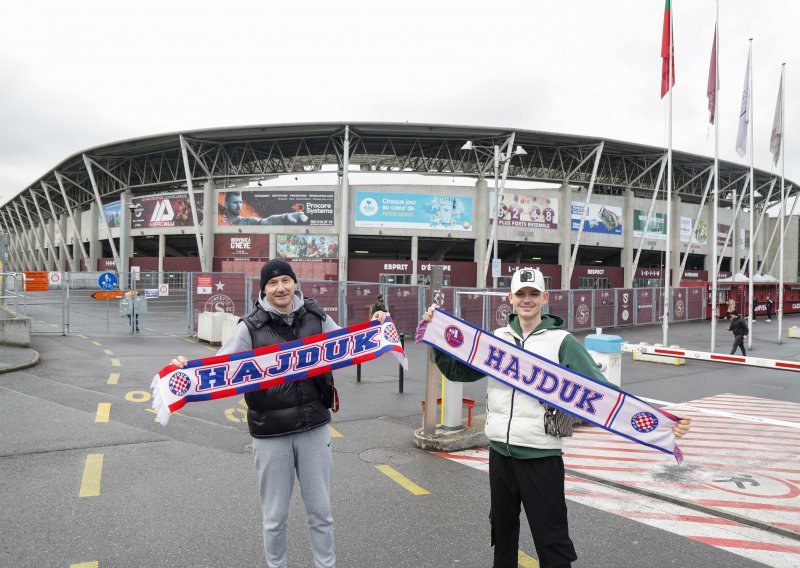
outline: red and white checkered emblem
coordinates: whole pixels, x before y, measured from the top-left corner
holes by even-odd
[[[384,336],[389,342],[394,343],[399,343],[400,339],[396,327],[392,324],[388,324],[384,330]]]
[[[658,419],[654,414],[647,412],[641,412],[634,415],[631,419],[631,424],[634,429],[642,433],[647,433],[656,429],[659,423]]]
[[[181,396],[185,395],[189,388],[191,382],[189,376],[181,372],[177,372],[169,379],[169,388],[171,392],[177,396]]]

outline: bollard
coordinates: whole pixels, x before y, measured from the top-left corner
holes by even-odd
[[[399,366],[399,393],[403,394],[404,380],[404,369],[401,363]],[[404,351],[404,342],[405,334],[400,334],[400,341],[401,347]]]
[[[357,378],[357,383],[360,383],[361,381],[361,364],[357,364],[357,373],[356,380]]]

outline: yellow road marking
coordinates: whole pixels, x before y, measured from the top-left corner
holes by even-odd
[[[109,376],[107,384],[118,384],[120,373],[111,373]]]
[[[521,550],[518,550],[518,564],[524,568],[539,568],[540,565],[538,561],[533,558],[529,556]]]
[[[98,403],[97,411],[95,421],[97,423],[102,422],[104,423],[109,421],[110,411],[111,407],[111,403]]]
[[[184,338],[184,341],[195,344],[199,342],[198,341],[191,339]]]
[[[84,335],[79,335],[79,337],[84,339],[88,339],[88,337]]]
[[[58,328],[59,326],[55,324],[49,324],[51,327]]]
[[[156,414],[156,411],[151,408],[145,408],[146,411],[151,413]],[[183,415],[179,412],[174,412],[169,414],[171,415],[169,416],[181,415]],[[160,421],[158,417],[157,416],[154,420],[155,422],[160,423]],[[247,420],[245,419],[246,420],[241,420],[243,421]]]
[[[105,354],[110,356],[114,354],[113,353],[112,351],[108,349],[104,349],[104,352]]]
[[[127,393],[126,392],[125,397],[126,401],[133,402],[148,402],[151,398],[151,394],[146,391],[131,391]]]
[[[377,465],[376,468],[398,484],[410,492],[415,495],[424,495],[429,494],[429,492],[411,481],[388,465]]]
[[[97,346],[102,346],[102,343],[98,342],[99,341],[92,340],[91,343]]]
[[[343,435],[335,429],[333,427],[329,426],[329,428],[330,434],[332,438],[338,438],[343,437]]]
[[[79,497],[91,497],[100,495],[100,484],[101,480],[104,454],[89,454],[87,456],[80,490]]]
[[[113,367],[120,367],[121,365],[120,360],[117,358],[112,358],[111,361]]]
[[[70,565],[70,568],[99,568],[99,563],[96,561],[91,561],[93,562],[89,562],[75,563]]]
[[[211,346],[210,346],[205,346],[204,345],[205,349],[215,352],[219,351],[217,350],[219,349]]]

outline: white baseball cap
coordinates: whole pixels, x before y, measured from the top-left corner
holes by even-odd
[[[523,268],[515,272],[512,278],[511,285],[511,293],[515,293],[523,288],[530,287],[535,289],[543,293],[546,292],[545,281],[542,273],[540,270],[532,268]]]

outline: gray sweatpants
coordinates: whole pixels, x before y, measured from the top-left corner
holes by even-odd
[[[286,568],[288,549],[288,512],[296,473],[300,485],[301,493],[307,514],[309,535],[315,568],[333,568],[335,564],[334,543],[334,528],[331,507],[331,479],[332,467],[330,431],[326,424],[311,431],[272,438],[253,438],[254,459],[259,481],[265,555],[268,568]]]

